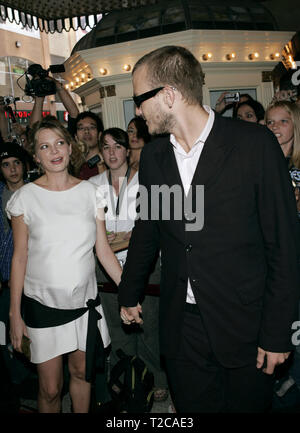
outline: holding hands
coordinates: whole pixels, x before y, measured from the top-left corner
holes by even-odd
[[[124,324],[129,325],[135,323],[139,324],[143,324],[143,321],[140,315],[142,314],[142,308],[140,304],[138,303],[136,307],[121,307],[120,316]]]

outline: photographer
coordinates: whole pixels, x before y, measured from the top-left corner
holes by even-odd
[[[240,94],[238,95],[238,99],[234,100],[231,98],[232,94],[226,91],[221,94],[216,103],[215,107],[215,111],[220,114],[224,114],[227,110],[231,109],[235,110],[233,109],[240,103],[248,101],[254,99],[248,94]],[[237,95],[237,93],[234,94]]]
[[[70,94],[63,86],[59,81],[52,77],[49,76],[44,78],[55,83],[56,88],[56,92],[59,96],[66,110],[69,114],[73,121],[73,123],[79,113],[77,106]],[[43,107],[45,96],[34,96],[35,100],[29,123],[31,128],[36,121],[41,121],[43,117],[42,113],[43,111]]]

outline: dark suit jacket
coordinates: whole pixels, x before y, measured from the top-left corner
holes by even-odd
[[[225,118],[216,114],[213,127],[206,141],[192,181],[194,206],[196,197],[195,185],[204,185],[204,225],[201,231],[186,231],[185,224],[191,222],[184,217],[176,221],[174,214],[174,202],[171,201],[171,219],[164,222],[160,208],[159,220],[137,220],[131,239],[127,259],[119,289],[119,303],[124,306],[135,306],[141,297],[148,266],[157,248],[161,249],[162,268],[160,302],[160,340],[162,353],[169,357],[176,355],[182,324],[187,288],[188,276],[215,355],[221,364],[227,367],[235,367],[245,365],[255,359],[258,345],[268,351],[282,352],[291,350],[291,324],[297,317],[299,290],[298,258],[299,254],[299,223],[297,217],[295,199],[285,159],[276,138],[266,127],[242,121]],[[182,185],[173,149],[168,136],[149,143],[143,150],[140,163],[140,183],[150,191],[152,185]],[[149,197],[149,207],[155,206]],[[161,207],[168,205],[164,199]]]

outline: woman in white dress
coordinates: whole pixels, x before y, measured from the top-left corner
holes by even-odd
[[[121,268],[108,243],[105,228],[103,208],[107,205],[99,190],[89,182],[80,180],[70,175],[68,171],[69,160],[72,149],[72,138],[59,122],[49,121],[41,121],[33,130],[35,159],[42,167],[45,173],[39,179],[20,188],[12,197],[7,205],[7,213],[11,217],[14,240],[14,253],[12,261],[10,319],[10,335],[13,346],[17,351],[22,351],[21,347],[22,335],[28,336],[31,341],[31,362],[36,363],[39,380],[38,407],[40,412],[59,412],[61,404],[60,397],[63,381],[63,371],[62,354],[68,354],[68,364],[70,375],[70,394],[74,412],[88,412],[89,408],[92,374],[95,367],[91,360],[97,347],[106,347],[110,342],[107,327],[97,291],[93,250],[94,246],[99,260],[116,284],[120,282]],[[24,322],[21,314],[21,301],[24,286],[25,303]]]

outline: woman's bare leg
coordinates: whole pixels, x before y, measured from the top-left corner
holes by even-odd
[[[62,355],[57,357],[43,363],[37,364],[37,369],[39,381],[38,404],[38,411],[41,413],[59,413],[61,408],[61,392],[63,384],[63,372]]]
[[[79,351],[81,350],[77,350],[69,354],[68,363],[69,367],[70,379],[70,387],[69,389],[74,413],[88,413],[90,404],[91,384],[85,380],[85,352]]]

